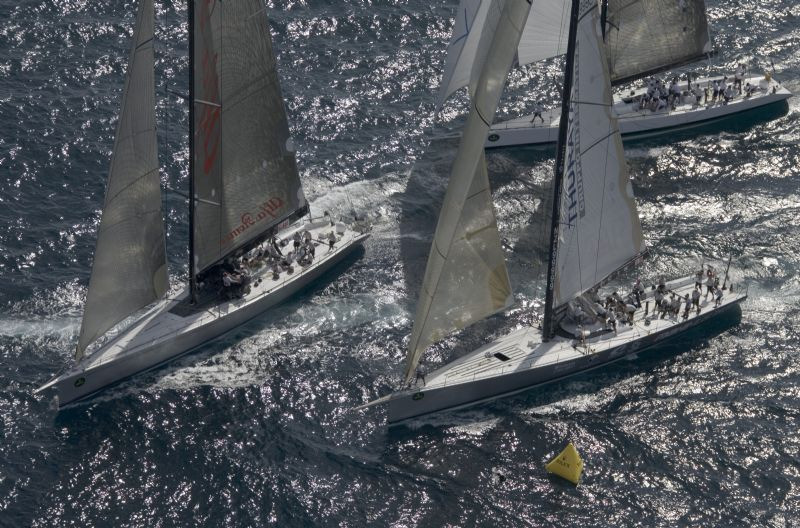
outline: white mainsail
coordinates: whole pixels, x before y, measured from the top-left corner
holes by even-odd
[[[119,120],[117,127],[105,199],[76,355],[80,359],[89,344],[120,321],[164,295],[168,287],[164,224],[161,208],[161,195],[157,153],[153,37],[154,15],[153,0],[140,0]]]
[[[236,250],[258,239],[281,222],[301,216],[308,210],[297,169],[264,6],[260,0],[238,0],[227,2],[215,0],[190,0],[195,2],[194,113],[194,164],[195,208],[193,237],[196,270],[200,272]]]
[[[558,307],[596,285],[644,251],[643,236],[625,160],[617,121],[613,114],[611,88],[604,48],[600,31],[598,6],[593,0],[582,0],[580,6],[573,65],[573,77],[565,151],[554,287],[554,307]]]
[[[712,52],[704,0],[608,0],[607,13],[607,57],[610,67],[610,81],[617,83],[666,70],[701,59]],[[437,102],[438,109],[447,97],[470,82],[470,69],[480,71],[477,53],[477,42],[491,19],[485,15],[490,12],[489,5],[497,0],[463,0],[456,15],[456,21],[447,54],[444,73]],[[532,0],[533,4],[518,46],[517,62],[520,66],[537,62],[566,53],[568,33],[570,2],[563,0]],[[463,14],[476,13],[471,20]]]
[[[483,144],[497,107],[530,6],[526,0],[502,0],[497,2],[502,11],[495,32],[484,40],[487,52],[481,73],[474,87],[471,110],[455,159],[427,264],[408,351],[405,374],[406,380],[412,379],[422,353],[431,344],[449,333],[467,326],[509,306],[514,301],[500,243],[491,197],[483,149]]]

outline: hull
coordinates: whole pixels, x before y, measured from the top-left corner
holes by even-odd
[[[265,273],[254,276],[254,281],[261,278],[260,284],[253,286],[250,292],[242,298],[223,302],[187,313],[180,307],[185,307],[188,294],[185,290],[175,298],[162,301],[111,341],[72,368],[41,387],[36,392],[55,389],[60,407],[91,397],[106,388],[138,373],[155,368],[186,354],[243,324],[300,291],[319,278],[356,249],[369,237],[368,233],[359,233],[348,229],[333,250],[320,249],[313,263],[305,268],[295,265],[295,273],[275,281]]]
[[[739,96],[731,100],[728,105],[716,104],[694,106],[690,104],[678,105],[675,110],[652,112],[648,110],[634,110],[633,105],[617,98],[614,107],[623,140],[630,141],[689,131],[749,117],[760,120],[771,119],[785,112],[787,99],[793,94],[771,81],[764,90],[748,98]],[[546,145],[553,144],[557,141],[560,112],[548,112],[543,114],[545,120],[543,124],[537,119],[538,127],[531,123],[532,115],[525,116],[493,125],[490,131],[485,147],[492,148],[526,145]],[[744,82],[758,83],[761,78],[751,78]],[[707,82],[707,78],[695,81],[703,87]],[[640,95],[643,90],[638,90],[634,95]]]
[[[740,309],[740,303],[746,299],[746,292],[729,293],[720,307],[714,308],[711,302],[701,304],[703,310],[699,315],[693,314],[686,320],[658,319],[646,323],[642,313],[632,328],[602,337],[587,340],[585,346],[570,338],[558,337],[542,344],[540,329],[524,328],[481,348],[429,375],[426,385],[393,394],[384,401],[387,405],[389,423],[394,424],[413,418],[445,410],[458,409],[520,392],[606,365],[630,355],[664,343],[676,336]],[[693,277],[667,284],[674,289],[692,291]]]

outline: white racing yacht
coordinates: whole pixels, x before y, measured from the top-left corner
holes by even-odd
[[[687,131],[703,127],[752,117],[761,120],[785,113],[787,99],[793,95],[770,76],[743,78],[743,85],[751,84],[754,88],[750,96],[736,93],[726,104],[721,97],[718,101],[697,101],[693,95],[687,94],[688,89],[675,105],[658,110],[640,109],[639,100],[646,92],[645,88],[634,90],[624,97],[615,94],[613,109],[619,124],[619,129],[623,140],[644,139]],[[532,114],[496,123],[490,129],[485,148],[554,144],[557,140],[560,117],[560,111],[542,111],[542,120]],[[692,84],[705,87],[716,81],[723,81],[723,76],[692,80]]]
[[[313,220],[300,183],[264,7],[260,1],[211,2],[190,0],[188,6],[190,90],[189,171],[189,284],[175,295],[166,295],[169,289],[156,134],[153,36],[154,24],[154,0],[140,0],[102,215],[74,365],[36,391],[54,390],[60,407],[85,398],[121,380],[174,359],[244,323],[307,286],[360,246],[370,234],[364,225],[333,220],[329,214]],[[222,270],[236,270],[234,262],[247,257],[249,286],[223,286]],[[262,256],[267,248],[275,258]]]
[[[704,0],[598,0],[605,53],[612,85],[628,85],[632,82],[709,58],[714,52],[709,31]],[[681,76],[682,97],[678,103],[658,111],[640,110],[637,103],[642,91],[627,89],[614,97],[614,107],[623,140],[640,139],[696,129],[714,124],[773,119],[788,110],[786,100],[793,95],[768,74],[745,73],[742,84],[750,83],[755,89],[749,97],[738,93],[726,104],[703,100],[699,105],[689,91],[686,75]],[[437,101],[437,111],[452,93],[474,81],[478,73],[474,68],[486,27],[492,27],[498,8],[492,0],[461,0],[447,52],[444,74]],[[532,8],[516,50],[515,65],[527,65],[565,54],[570,4],[561,0],[532,0]],[[533,113],[494,123],[487,134],[485,148],[551,144],[556,143],[561,111],[554,109],[541,112],[541,119]],[[724,76],[693,76],[692,85],[703,88]],[[733,83],[735,75],[731,72],[727,82]],[[531,92],[530,97],[535,101],[541,99]]]
[[[679,314],[650,310],[655,290],[647,291],[638,310],[622,301],[612,301],[607,309],[597,304],[598,291],[614,277],[636,264],[644,256],[645,244],[624,157],[618,124],[613,112],[610,79],[602,38],[599,7],[594,0],[571,0],[562,112],[555,169],[545,304],[541,327],[523,327],[425,375],[417,369],[427,348],[451,333],[509,307],[514,302],[494,214],[482,145],[494,114],[530,8],[528,0],[506,0],[490,27],[475,67],[481,73],[470,87],[472,107],[462,135],[431,248],[408,349],[404,378],[399,390],[360,407],[385,404],[390,424],[438,411],[462,407],[521,391],[537,385],[594,368],[655,345],[738,309],[747,290],[728,288],[727,277],[710,301],[701,296],[696,306],[686,309],[683,297],[695,291],[695,275],[664,283],[662,291],[682,298]]]

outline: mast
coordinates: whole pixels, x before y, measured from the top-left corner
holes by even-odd
[[[553,186],[553,205],[551,219],[551,230],[545,304],[544,319],[542,333],[545,341],[549,340],[555,333],[553,311],[557,250],[561,213],[562,186],[564,171],[564,156],[566,148],[566,139],[573,78],[574,59],[579,10],[579,0],[571,0],[571,9],[562,100],[562,108],[559,129]]]
[[[196,292],[197,288],[195,268],[194,245],[195,194],[194,183],[195,158],[194,151],[194,107],[195,103],[194,84],[194,55],[195,51],[194,18],[194,0],[188,0],[188,25],[189,47],[189,68],[190,72],[189,87],[189,181],[189,239],[188,243],[189,255],[189,267],[190,301],[193,305],[196,301]]]

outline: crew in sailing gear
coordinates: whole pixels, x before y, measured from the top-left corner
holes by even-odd
[[[695,103],[698,107],[700,105],[703,98],[703,93],[699,87],[695,87],[692,91],[694,95],[695,99]],[[707,96],[706,94],[706,98],[707,100]]]
[[[719,307],[721,304],[723,296],[723,290],[720,288],[716,288],[715,297],[715,307]]]
[[[677,295],[672,298],[671,305],[671,315],[676,318],[680,315],[681,298]]]
[[[714,288],[714,280],[712,275],[709,275],[706,282],[707,290],[704,299],[707,299],[709,294],[712,294],[712,298],[713,298]]]
[[[701,267],[696,273],[695,276],[695,288],[702,288],[702,283],[705,272],[702,266]]]
[[[698,284],[692,292],[692,302],[696,309],[698,315],[700,312],[700,298],[702,289],[702,285]]]
[[[333,250],[333,248],[336,242],[336,237],[333,231],[331,231],[328,236],[329,247],[329,251]]]
[[[627,321],[632,327],[634,323],[634,319],[636,308],[636,306],[632,304],[626,304],[625,306],[627,318]]]
[[[641,301],[644,296],[645,292],[644,287],[638,277],[633,287],[633,297],[635,301],[634,305],[635,304],[637,308],[641,308]]]
[[[731,99],[733,98],[735,94],[733,89],[729,86],[728,86],[724,92],[724,104],[728,104]]]
[[[277,258],[282,256],[282,251],[281,253],[280,246],[276,238],[272,237],[270,241],[270,244],[268,248],[269,254]]]
[[[425,372],[424,371],[421,365],[416,367],[415,373],[415,377],[414,386],[418,386],[420,381],[422,381],[422,385],[425,386],[426,382]]]
[[[693,304],[691,299],[689,298],[689,294],[685,294],[684,299],[684,303],[685,307],[684,309],[683,318],[684,320],[688,319],[689,313],[691,309]]]
[[[542,116],[542,112],[544,111],[544,108],[540,101],[536,101],[533,110],[533,117],[530,122],[534,124],[537,117],[541,120],[542,124],[545,122]]]
[[[741,96],[742,92],[742,84],[746,71],[745,66],[742,62],[738,67],[735,73],[734,78],[734,87],[738,89],[738,92]]]

